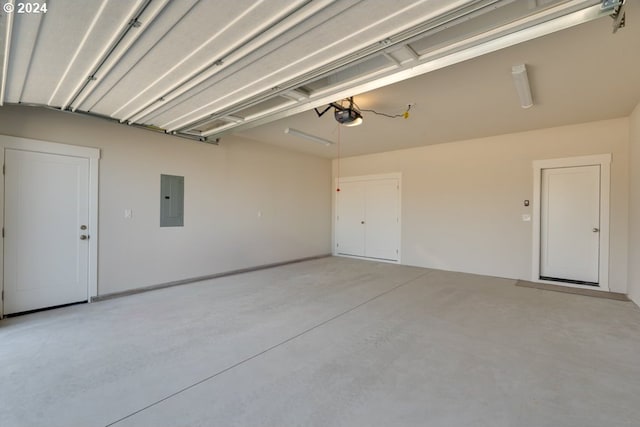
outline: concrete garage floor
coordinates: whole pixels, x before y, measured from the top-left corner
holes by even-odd
[[[326,258],[89,304],[69,307],[0,321],[0,426],[262,426],[555,426],[640,426],[640,309],[632,303],[519,287],[511,280],[340,258]]]

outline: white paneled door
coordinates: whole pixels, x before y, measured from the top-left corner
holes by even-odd
[[[361,182],[346,182],[339,184],[340,191],[337,198],[338,212],[336,224],[337,232],[337,244],[338,253],[346,255],[360,256],[364,256],[365,252],[365,185]]]
[[[399,184],[397,179],[384,179],[386,180],[372,181],[366,184],[366,241],[365,254],[367,257],[391,260],[398,260],[399,248]]]
[[[541,173],[540,252],[540,279],[588,285],[598,285],[599,279],[600,235],[600,165],[567,167],[543,169]]]
[[[89,208],[89,159],[79,157],[9,149],[5,150],[5,188],[4,313],[9,314],[88,300]]]
[[[389,179],[349,180],[341,181],[337,198],[336,237],[336,254],[356,256],[385,260],[399,261],[400,227],[399,219],[400,213],[400,189],[398,177]]]

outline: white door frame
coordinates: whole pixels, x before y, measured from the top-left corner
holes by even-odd
[[[610,166],[612,155],[606,154],[533,161],[534,176],[533,201],[533,238],[532,261],[532,282],[543,283],[586,289],[609,291],[609,244],[610,200]],[[551,281],[540,280],[540,235],[541,179],[542,169],[587,166],[600,166],[600,222],[599,245],[600,249],[599,260],[599,287]]]
[[[361,259],[369,259],[374,260],[373,258],[362,257],[338,254],[336,249],[337,233],[336,219],[338,210],[338,195],[336,190],[341,182],[371,181],[389,179],[397,179],[399,188],[398,191],[399,198],[398,207],[398,225],[400,234],[398,237],[398,261],[378,259],[374,259],[378,262],[384,262],[397,264],[401,264],[402,246],[401,247],[402,229],[401,223],[402,221],[402,214],[401,210],[402,204],[402,172],[393,173],[357,176],[339,177],[334,178],[333,199],[333,207],[332,226],[333,230],[332,237],[332,255],[350,258]]]
[[[11,149],[49,154],[54,154],[85,158],[89,159],[89,221],[88,225],[91,235],[88,244],[89,248],[88,275],[88,301],[97,296],[98,246],[98,187],[99,169],[100,149],[63,144],[4,135],[0,135],[0,147],[2,151],[2,162],[4,166],[6,149]],[[0,222],[4,227],[4,173],[0,177]],[[0,245],[0,290],[4,291],[4,245]],[[4,314],[4,301],[0,301],[0,319]]]

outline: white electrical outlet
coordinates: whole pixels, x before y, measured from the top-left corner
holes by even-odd
[[[127,219],[131,219],[132,217],[132,210],[130,209],[125,209],[124,212],[124,218]]]
[[[526,222],[531,221],[531,215],[527,214],[523,214],[522,217],[522,221]]]

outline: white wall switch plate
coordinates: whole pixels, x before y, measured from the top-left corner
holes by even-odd
[[[124,218],[127,219],[131,219],[132,217],[132,210],[130,209],[125,209],[124,212]]]
[[[529,222],[527,221],[531,221],[531,215],[527,214],[523,214],[522,217],[522,221]]]

